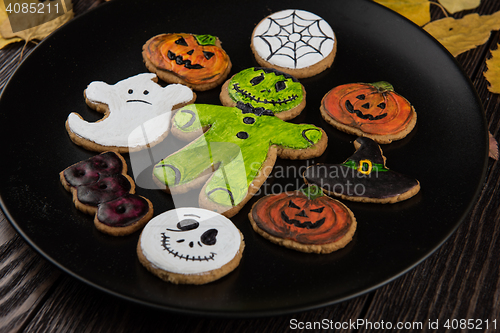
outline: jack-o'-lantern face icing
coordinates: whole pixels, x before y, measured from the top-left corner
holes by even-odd
[[[210,35],[197,35],[184,33],[161,34],[151,39],[145,46],[145,52],[150,61],[158,68],[164,70],[169,71],[174,73],[187,82],[193,84],[198,84],[211,83],[217,81],[225,72],[229,64],[229,58],[225,51],[217,45],[217,38]]]
[[[239,231],[229,219],[217,213],[198,208],[178,208],[159,215],[151,220],[144,229],[141,238],[141,244],[142,250],[147,259],[155,266],[168,271],[183,274],[195,274],[210,271],[221,267],[233,259],[240,249],[241,239]]]
[[[286,192],[276,195],[269,195],[259,200],[252,209],[252,217],[258,227],[274,237],[288,239],[302,244],[313,245],[317,245],[331,243],[339,240],[347,234],[353,222],[353,218],[346,207],[338,201],[323,195],[322,190],[315,186],[311,186],[307,190],[303,191]]]
[[[322,107],[329,116],[341,123],[359,129],[368,134],[385,135],[393,134],[403,131],[408,125],[414,115],[413,107],[405,98],[395,92],[392,86],[386,82],[378,82],[372,84],[358,83],[342,85],[333,89],[324,96],[322,103]]]
[[[303,101],[304,95],[302,85],[293,76],[274,69],[264,68],[248,68],[235,75],[229,82],[228,91],[229,95],[233,101],[238,102],[250,103],[254,107],[261,107],[271,111],[275,114],[280,112],[289,110],[297,106]]]

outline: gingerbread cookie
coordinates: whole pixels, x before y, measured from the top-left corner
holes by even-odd
[[[181,83],[190,87],[195,90],[202,91],[211,89],[221,84],[226,78],[230,71],[232,65],[229,57],[226,52],[222,49],[220,41],[217,37],[209,35],[200,35],[184,33],[171,33],[158,35],[147,41],[143,47],[143,59],[148,70],[156,74],[163,80],[170,83]]]
[[[137,254],[140,262],[149,271],[164,280],[177,284],[205,284],[221,278],[235,269],[239,264],[244,248],[243,236],[230,220],[220,214],[199,208],[178,208],[161,214],[152,219],[142,231],[137,247]]]
[[[72,141],[88,150],[100,152],[111,150],[123,153],[149,148],[162,141],[168,134],[170,128],[171,110],[195,101],[196,96],[188,87],[178,84],[169,85],[164,88],[156,83],[157,79],[155,74],[143,73],[123,80],[113,85],[98,81],[90,83],[84,93],[86,102],[92,109],[105,114],[103,118],[96,122],[87,122],[78,113],[72,113],[67,117],[66,128]]]
[[[356,152],[342,164],[320,164],[311,166],[307,168],[303,175],[306,182],[320,187],[327,193],[344,199],[355,201],[381,203],[393,203],[408,199],[417,194],[421,188],[419,182],[415,179],[388,169],[385,164],[385,159],[379,145],[369,138],[361,137],[354,142]]]
[[[404,138],[415,127],[417,115],[413,107],[408,100],[394,91],[393,86],[384,81],[371,84],[359,83],[345,84],[332,89],[323,97],[320,108],[323,118],[330,124],[340,130],[350,134],[369,137],[376,141],[383,144]]]
[[[357,222],[351,210],[339,201],[324,195],[320,188],[312,186],[304,190],[269,195],[257,200],[248,216],[254,230],[265,238],[274,243],[296,250],[309,253],[330,253],[344,247],[351,241],[356,229]]]
[[[288,123],[276,117],[270,111],[254,109],[239,102],[238,107],[232,107],[198,104],[193,104],[180,109],[173,118],[172,133],[176,136],[193,142],[162,160],[154,167],[153,178],[161,186],[172,193],[182,193],[204,184],[199,196],[200,207],[219,212],[229,217],[234,216],[256,192],[270,173],[277,157],[293,159],[306,159],[322,155],[327,145],[327,137],[323,130],[312,125]]]
[[[315,75],[329,68],[332,64],[336,53],[337,43],[335,35],[329,24],[323,19],[317,15],[307,11],[301,10],[288,9],[271,14],[258,23],[252,34],[251,41],[251,48],[257,62],[264,67],[271,67],[290,74],[299,79]]]
[[[236,106],[237,102],[248,103],[255,108],[260,108],[271,111],[277,117],[284,120],[289,120],[299,115],[306,105],[306,94],[304,88],[297,79],[290,75],[271,68],[259,68],[253,67],[244,70],[236,74],[223,85],[220,96],[221,103],[226,106]]]
[[[153,214],[153,205],[148,199],[135,194],[135,185],[132,179],[127,174],[127,166],[122,156],[114,152],[106,152],[75,164],[60,172],[60,180],[66,190],[72,193],[75,207],[84,212],[95,216],[94,221],[96,228],[102,232],[115,236],[128,235],[143,227],[151,218]]]

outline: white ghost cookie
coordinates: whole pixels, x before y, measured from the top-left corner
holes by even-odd
[[[148,270],[162,279],[177,284],[204,284],[219,279],[234,270],[238,265],[241,259],[244,247],[243,235],[228,218],[211,211],[199,208],[179,208],[162,213],[151,220],[142,231],[137,248],[138,259]]]
[[[160,142],[168,135],[172,110],[195,101],[196,96],[188,87],[178,84],[173,84],[163,87],[156,83],[157,79],[156,74],[144,73],[123,80],[113,85],[98,81],[90,83],[84,93],[86,102],[92,109],[105,114],[103,118],[96,122],[87,122],[78,113],[72,113],[67,117],[66,128],[73,142],[89,150],[101,152],[110,150],[122,153],[139,150],[151,147]]]

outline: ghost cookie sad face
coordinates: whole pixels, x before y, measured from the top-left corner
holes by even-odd
[[[135,92],[134,89],[131,88],[126,91],[129,96],[131,98],[126,100],[126,103],[143,103],[147,105],[152,106],[152,101],[151,101],[147,98],[150,93],[151,92],[147,89],[142,90],[142,94],[136,90]]]

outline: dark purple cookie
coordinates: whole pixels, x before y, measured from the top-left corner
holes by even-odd
[[[99,175],[104,176],[122,173],[123,167],[123,163],[116,153],[112,152],[107,152],[78,163],[68,168],[64,172],[64,177],[67,183],[72,186],[88,185],[95,182],[99,179]]]
[[[97,217],[98,221],[106,225],[113,227],[125,227],[133,224],[139,221],[148,213],[149,209],[148,203],[144,198],[134,194],[129,194],[114,200],[103,203],[98,206]]]
[[[96,206],[102,203],[110,201],[123,196],[129,193],[131,189],[130,180],[121,174],[116,174],[114,175],[108,176],[101,178],[96,182],[89,185],[85,185],[77,186],[77,198],[81,203],[92,206]]]

